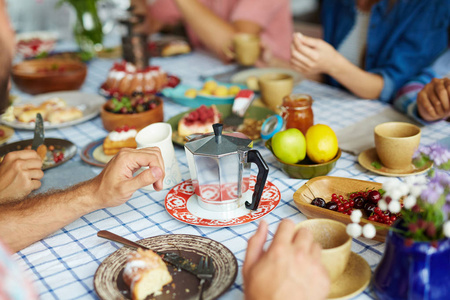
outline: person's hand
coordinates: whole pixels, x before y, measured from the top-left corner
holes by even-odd
[[[295,226],[291,221],[283,220],[280,224],[270,246],[267,251],[262,250],[266,240],[269,226],[263,220],[254,236],[250,238],[244,263],[243,270],[245,300],[281,299],[285,300],[292,299],[300,300],[305,299],[325,299],[329,293],[330,283],[327,272],[321,263],[321,247],[313,241],[313,235],[305,229],[295,230]]]
[[[165,175],[164,170],[164,163],[161,154],[160,149],[156,147],[149,147],[151,148],[133,149],[124,148],[119,151],[106,166],[102,172],[96,177],[92,181],[95,192],[95,198],[99,201],[98,206],[105,207],[117,206],[122,204],[130,198],[136,190],[145,186],[153,184],[154,189],[158,191],[163,188],[163,180]],[[134,177],[132,175],[142,167],[150,167]]]
[[[340,54],[329,44],[323,40],[302,35],[301,33],[295,33],[293,37],[293,41],[291,45],[291,65],[298,71],[308,76],[322,74],[331,74],[333,66],[336,60],[336,56]]]
[[[41,185],[40,179],[42,178],[44,174],[42,170],[42,160],[39,156],[36,151],[30,150],[23,150],[19,151],[14,151],[6,154],[0,165],[0,203],[4,203],[13,200],[23,198],[30,194],[34,190],[38,189]]]
[[[417,105],[419,114],[424,120],[429,121],[434,121],[450,117],[450,78],[441,78],[443,79],[434,78],[431,82],[426,85],[417,95]]]

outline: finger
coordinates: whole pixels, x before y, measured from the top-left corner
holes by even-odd
[[[429,115],[430,118],[436,118],[437,116],[436,112],[433,106],[428,97],[427,93],[423,90],[418,94],[417,99],[417,104],[420,112],[421,111],[422,111]],[[424,117],[426,116],[421,116]]]
[[[310,253],[311,255],[314,260],[319,261],[321,259],[321,255],[322,247],[317,243],[313,243],[312,248],[311,246]]]
[[[432,94],[431,92],[428,96],[429,100],[431,103],[435,111],[437,116],[442,116],[443,114],[443,110],[442,105],[438,97],[439,96],[435,94],[435,92],[434,90]]]
[[[308,46],[312,48],[316,48],[317,47],[320,40],[321,39],[314,38],[307,36],[303,35],[301,40],[303,44],[304,45]]]
[[[293,42],[291,46],[296,49],[300,49],[302,47],[302,43],[301,40],[303,35],[300,33],[294,33],[293,36]]]
[[[43,163],[41,158],[40,157],[37,159],[28,159],[26,160],[22,159],[21,162],[22,168],[25,170],[41,170],[42,168]]]
[[[445,85],[444,80],[438,80],[435,85],[435,92],[439,99],[443,112],[448,111],[450,105],[449,102],[449,94],[447,90]]]
[[[150,168],[145,170],[127,182],[123,183],[129,186],[127,188],[134,191],[148,185],[154,184],[155,190],[161,190],[162,188],[163,173],[160,167],[152,167]]]
[[[44,176],[44,172],[40,169],[35,169],[33,170],[29,170],[28,173],[28,177],[33,180],[40,180]]]
[[[36,151],[32,150],[21,150],[17,151],[13,151],[6,154],[5,159],[6,160],[14,160],[25,159],[23,160],[32,159],[39,159],[40,161],[40,158]]]
[[[299,52],[295,51],[293,53],[292,51],[291,59],[300,63],[310,68],[313,66],[314,62],[308,57]]]
[[[294,236],[293,240],[293,244],[294,244],[296,248],[305,253],[310,253],[310,250],[313,244],[313,236],[311,232],[305,228],[299,228],[301,229],[297,230]]]
[[[31,189],[32,191],[35,190],[39,189],[41,186],[41,182],[38,180],[32,180],[31,183]]]
[[[298,49],[301,54],[309,59],[314,61],[318,59],[319,57],[319,55],[316,49],[311,47],[304,44]]]
[[[304,74],[308,74],[309,72],[309,68],[308,68],[302,63],[295,60],[291,60],[291,64],[294,68],[295,69],[300,72]]]
[[[270,248],[271,248],[275,246],[285,244],[291,244],[293,237],[294,233],[294,224],[291,220],[284,219],[280,224],[277,230],[271,245]]]
[[[263,247],[266,241],[268,232],[268,226],[265,220],[261,221],[255,234],[249,239],[243,268],[244,268],[243,272],[248,272],[252,267],[261,257],[264,252]]]

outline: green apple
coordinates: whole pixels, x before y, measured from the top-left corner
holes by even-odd
[[[294,164],[304,159],[306,155],[306,143],[305,138],[302,132],[296,128],[292,128],[276,133],[272,138],[272,149],[276,157],[277,157],[282,161],[288,163]]]

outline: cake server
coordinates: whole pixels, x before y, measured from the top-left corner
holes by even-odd
[[[254,97],[254,92],[250,90],[241,90],[236,96],[233,103],[232,108],[231,114],[224,120],[224,127],[231,127],[233,131],[237,130],[238,126],[242,124],[244,119],[244,116],[247,110],[250,106],[253,101]]]
[[[36,116],[34,134],[34,136],[32,144],[32,150],[37,150],[39,146],[43,144],[44,142],[44,132],[43,119],[40,113],[39,112]]]
[[[160,256],[161,256],[162,260],[173,265],[178,268],[187,271],[197,276],[198,272],[198,268],[197,264],[192,262],[189,260],[182,257],[175,253],[165,253],[156,251],[145,246],[134,242],[123,237],[117,235],[111,232],[105,230],[97,231],[97,236],[103,238],[116,242],[117,242],[135,249],[140,248],[151,250]]]

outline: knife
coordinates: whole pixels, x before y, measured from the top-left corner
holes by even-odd
[[[111,232],[105,230],[97,231],[97,236],[103,238],[116,242],[117,242],[135,249],[140,248],[150,250],[154,252],[160,256],[165,262],[169,263],[178,268],[180,268],[192,274],[196,275],[198,274],[197,265],[189,260],[182,257],[175,253],[165,253],[153,250],[143,245],[134,242],[123,237],[117,235]]]
[[[37,150],[39,146],[43,144],[44,142],[45,137],[44,136],[44,129],[42,116],[39,112],[36,116],[34,134],[34,136],[32,144],[32,150]]]
[[[233,103],[232,108],[231,114],[224,120],[224,126],[229,127],[235,132],[239,126],[243,123],[245,113],[250,106],[254,99],[255,95],[253,91],[249,90],[241,90],[236,96]]]

